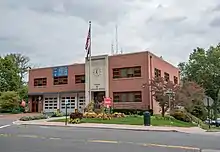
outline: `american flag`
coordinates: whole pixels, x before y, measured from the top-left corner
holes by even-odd
[[[86,58],[87,56],[87,60],[89,55],[90,55],[91,51],[91,22],[89,22],[89,28],[87,37],[86,41],[85,48],[87,54]]]

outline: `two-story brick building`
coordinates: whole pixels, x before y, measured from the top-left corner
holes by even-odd
[[[143,52],[115,55],[111,56],[106,55],[100,56],[93,56],[91,60],[90,79],[90,84],[92,95],[92,99],[97,102],[102,102],[104,97],[111,97],[113,101],[113,108],[120,109],[140,109],[142,110],[153,109],[155,113],[159,112],[159,107],[152,97],[149,85],[149,80],[156,76],[162,76],[178,84],[179,78],[179,69],[170,64],[162,59],[147,51]],[[89,61],[86,61],[85,64],[75,64],[63,66],[34,69],[29,70],[29,102],[28,102],[31,112],[39,112],[43,111],[48,112],[52,112],[57,109],[64,111],[65,109],[65,99],[70,99],[70,105],[68,105],[68,111],[74,111],[74,109],[82,110],[89,101],[89,76]]]

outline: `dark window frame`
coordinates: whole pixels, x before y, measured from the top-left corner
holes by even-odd
[[[47,86],[47,78],[34,78],[34,87],[38,87]]]
[[[135,67],[130,67],[116,68],[112,69],[113,73],[113,79],[124,78],[130,78],[141,77],[142,75],[141,70],[141,66],[133,66]],[[124,76],[122,75],[122,71],[124,71],[126,76]],[[129,73],[130,72],[132,73]]]
[[[178,77],[176,76],[174,76],[174,84],[178,84]]]
[[[166,82],[170,81],[170,77],[169,73],[165,72],[164,73],[164,77],[165,81],[168,81]]]
[[[137,102],[142,102],[142,92],[140,91],[130,91],[128,92],[113,92],[113,102]],[[133,100],[131,101],[130,99],[130,95],[131,95],[133,96]],[[122,100],[123,96],[125,97],[125,101]]]
[[[75,84],[85,83],[85,75],[75,75]]]
[[[161,77],[161,70],[156,68],[155,67],[154,72],[156,78]]]
[[[68,76],[60,76],[58,77],[54,77],[53,80],[53,85],[64,85],[68,84]]]

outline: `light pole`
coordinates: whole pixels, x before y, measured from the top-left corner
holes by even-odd
[[[173,96],[174,92],[170,89],[168,89],[165,93],[168,97],[168,102],[169,110],[169,114],[171,111],[171,97]]]

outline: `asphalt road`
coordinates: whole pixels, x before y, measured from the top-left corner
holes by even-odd
[[[142,152],[148,151],[153,152],[198,152],[198,148],[207,149],[215,149],[220,151],[220,137],[216,136],[202,135],[198,135],[179,133],[152,132],[134,131],[117,130],[105,129],[97,129],[65,127],[54,127],[32,126],[25,126],[21,125],[19,126],[13,125],[0,129],[0,143],[1,151],[14,152],[61,152],[59,151],[68,152],[110,152],[114,151],[121,152],[135,152],[133,151]]]

